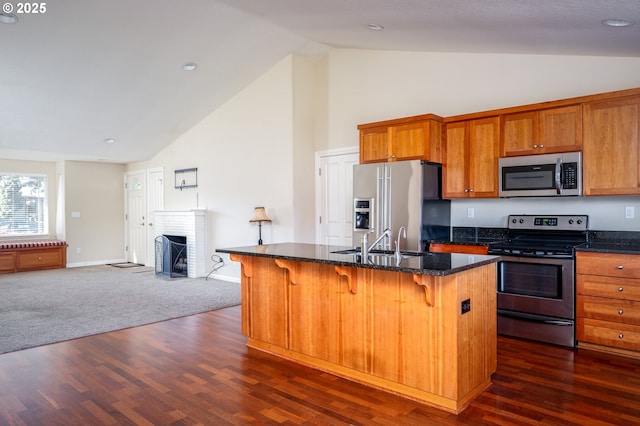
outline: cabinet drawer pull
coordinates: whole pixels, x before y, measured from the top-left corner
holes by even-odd
[[[623,265],[618,265],[617,268],[618,270],[622,270],[623,269]]]
[[[40,255],[38,258],[38,261],[41,261],[42,259],[42,258]]]
[[[621,308],[619,311],[618,309],[618,314],[621,315],[623,314],[623,310]]]
[[[618,337],[619,339],[623,339],[623,337],[624,337],[622,333],[619,333]]]
[[[623,287],[619,287],[618,290],[620,292],[624,291],[623,290]]]

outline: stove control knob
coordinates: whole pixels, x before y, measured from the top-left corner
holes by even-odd
[[[517,220],[516,219],[512,219],[512,223],[515,223],[513,224],[517,223]]]
[[[524,219],[520,219],[519,222],[521,224],[525,223],[524,222]]]
[[[573,219],[569,219],[568,222],[570,225],[574,223],[574,220]]]
[[[581,224],[582,222],[581,218],[580,220],[579,218],[577,221],[577,224]]]

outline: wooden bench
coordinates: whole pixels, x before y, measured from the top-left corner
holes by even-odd
[[[59,240],[32,240],[30,241],[20,241],[0,242],[0,274],[47,269],[66,268],[66,256],[67,242]]]

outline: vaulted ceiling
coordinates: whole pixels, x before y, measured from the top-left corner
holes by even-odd
[[[320,56],[328,46],[380,50],[616,56],[640,57],[640,3],[636,0],[215,0],[49,0],[43,13],[15,13],[19,21],[12,24],[0,23],[0,38],[3,47],[0,59],[0,158],[50,160],[70,159],[127,163],[150,158],[291,52]],[[627,27],[608,27],[601,22],[608,18],[638,21]],[[194,71],[185,71],[182,65],[192,62],[198,65]],[[370,30],[368,24],[381,25],[383,30]],[[19,4],[10,0],[7,4],[17,8]]]

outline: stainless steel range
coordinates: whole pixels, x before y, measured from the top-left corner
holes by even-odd
[[[497,278],[498,334],[507,335],[571,347],[575,347],[575,247],[588,241],[588,215],[510,215],[508,219],[508,240],[489,245],[489,254],[502,255],[501,259],[498,263],[498,274]]]

